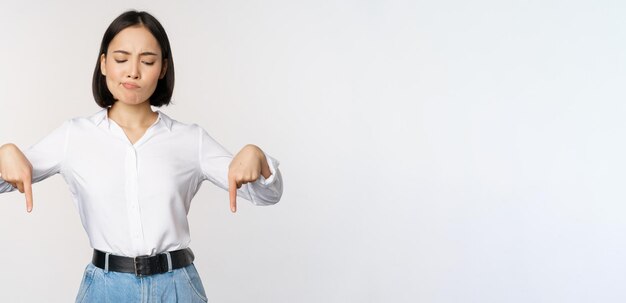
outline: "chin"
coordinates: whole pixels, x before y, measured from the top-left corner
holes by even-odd
[[[120,102],[125,104],[126,105],[136,105],[141,104],[148,101],[147,99],[143,99],[125,98],[117,98],[117,102]],[[141,100],[143,101],[138,101]]]

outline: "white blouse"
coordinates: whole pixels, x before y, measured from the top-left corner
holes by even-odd
[[[187,217],[191,201],[205,179],[228,191],[228,167],[233,156],[197,124],[186,124],[177,121],[157,110],[158,118],[135,144],[131,143],[120,126],[108,118],[107,110],[103,109],[89,117],[80,117],[67,120],[59,128],[23,152],[33,166],[32,181],[36,183],[58,173],[62,175],[68,185],[92,248],[118,255],[133,257],[141,255],[149,255],[188,247],[190,243],[189,227]],[[272,174],[267,180],[262,176],[255,182],[244,184],[237,192],[238,196],[251,201],[254,205],[271,205],[280,201],[283,186],[277,160],[265,154]],[[0,177],[0,193],[17,190]]]

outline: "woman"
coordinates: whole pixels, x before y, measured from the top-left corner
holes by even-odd
[[[230,211],[236,212],[236,195],[240,196],[257,205],[270,205],[278,202],[282,194],[282,180],[277,162],[255,145],[246,145],[234,157],[198,125],[181,123],[151,108],[169,104],[174,86],[174,67],[168,38],[161,24],[147,12],[128,11],[116,18],[105,32],[93,77],[93,91],[96,103],[103,109],[92,115],[69,120],[23,153],[13,143],[0,146],[0,192],[20,191],[26,195],[27,211],[31,212],[33,205],[31,185],[60,172],[68,185],[94,252],[92,262],[88,263],[75,302],[207,302],[207,297],[193,262],[194,256],[189,247],[190,240],[187,218],[190,202],[204,180],[208,180],[230,192]]]

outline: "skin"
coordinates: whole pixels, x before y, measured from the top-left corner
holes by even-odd
[[[106,78],[107,87],[117,100],[108,110],[109,118],[117,123],[123,129],[131,143],[135,143],[157,119],[158,114],[151,109],[149,99],[157,85],[158,79],[163,78],[167,71],[167,60],[162,58],[161,50],[158,42],[150,32],[143,26],[133,26],[123,30],[114,37],[109,46],[107,53],[101,56],[101,72]],[[229,166],[228,179],[231,212],[236,212],[237,204],[236,197],[237,189],[244,184],[257,181],[262,174],[267,180],[271,175],[267,160],[262,150],[255,145],[247,144],[233,158]],[[0,177],[26,195],[27,212],[31,213],[33,206],[32,183],[32,165],[18,147],[11,143],[0,146]]]
[[[0,147],[0,177],[13,186],[17,188],[20,192],[25,194],[26,198],[27,212],[31,213],[33,206],[32,183],[32,165],[16,145],[9,143]]]

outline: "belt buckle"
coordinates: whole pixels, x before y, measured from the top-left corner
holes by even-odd
[[[148,276],[147,275],[140,272],[139,273],[138,263],[142,261],[140,260],[145,260],[149,258],[151,256],[147,255],[143,255],[141,256],[137,256],[133,258],[134,264],[135,275],[138,277],[144,276]],[[145,269],[145,266],[144,267]]]

